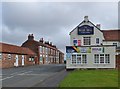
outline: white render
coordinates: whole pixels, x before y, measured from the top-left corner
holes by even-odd
[[[116,52],[116,46],[113,46],[113,43],[117,43],[117,47],[118,46],[120,45],[120,42],[116,41],[105,41],[105,39],[101,30],[100,29],[100,25],[96,26],[93,24],[88,20],[88,16],[85,16],[84,21],[87,21],[80,24],[74,29],[71,31],[70,36],[70,46],[74,46],[73,40],[75,39],[80,40],[81,40],[81,46],[79,47],[92,47],[90,48],[95,47],[104,47],[104,50],[106,50],[102,53],[95,53],[97,52],[93,53],[95,52],[87,53],[71,53],[71,55],[74,54],[82,54],[80,55],[85,54],[87,55],[87,63],[85,64],[79,64],[75,63],[77,64],[72,64],[71,59],[72,59],[72,55],[70,59],[66,57],[66,67],[67,69],[82,68],[114,68],[116,67],[116,63],[114,62],[116,62],[115,58]],[[94,61],[94,54],[109,54],[110,56],[110,62],[109,64],[105,64],[105,63],[102,64],[98,63],[100,64],[95,64]],[[94,34],[92,35],[78,35],[78,28],[76,28],[84,25],[86,25],[93,26],[94,28]],[[83,37],[91,37],[91,45],[84,45],[83,42]],[[99,44],[96,43],[96,38],[99,38]],[[90,22],[87,22],[88,21]]]
[[[73,64],[71,63],[71,59],[67,59],[66,64],[66,68],[68,69],[81,68],[115,68],[115,63],[116,65],[115,61],[116,63],[115,58],[115,46],[105,46],[107,47],[103,47],[105,48],[105,52],[103,53],[98,53],[101,54],[110,54],[110,64],[104,64],[106,63],[102,64],[95,64],[94,61],[94,54],[97,54],[92,52],[93,53],[72,53],[75,54],[87,54],[87,64]]]
[[[77,35],[77,28],[76,28],[71,32],[70,37],[70,44],[73,45],[73,39],[77,39],[81,40],[81,46],[85,46],[83,44],[83,37],[89,37],[87,36],[91,37],[91,45],[101,45],[101,44],[104,39],[103,33],[96,27],[94,26],[94,35]],[[86,23],[82,23],[81,25],[78,26],[86,25],[93,26],[90,22]],[[99,44],[96,44],[96,38],[99,38],[100,42]]]

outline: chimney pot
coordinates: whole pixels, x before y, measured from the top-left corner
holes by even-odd
[[[88,16],[85,16],[84,19],[87,23],[88,20]]]
[[[97,26],[100,30],[101,26],[100,24],[96,24],[96,28]]]

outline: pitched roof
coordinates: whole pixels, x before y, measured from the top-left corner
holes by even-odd
[[[120,36],[119,38],[120,34],[120,30],[119,29],[117,30],[102,30],[105,40],[106,41],[120,41]]]
[[[3,43],[0,42],[0,52],[5,53],[10,53],[23,54],[31,55],[35,55],[35,53],[31,50],[28,48],[18,46],[9,44]]]

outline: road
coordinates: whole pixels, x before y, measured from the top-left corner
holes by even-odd
[[[1,76],[3,77],[0,77],[1,78],[0,81],[2,81],[2,87],[26,87],[26,89],[29,87],[57,87],[59,83],[68,73],[69,72],[65,71],[65,64],[50,64],[46,65],[38,65],[32,66],[22,67],[14,68],[4,69],[2,70],[2,74]]]

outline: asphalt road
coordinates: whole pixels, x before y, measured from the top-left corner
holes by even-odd
[[[46,65],[37,65],[33,66],[21,67],[15,68],[3,69],[2,71],[2,75],[0,75],[1,76],[3,77],[0,77],[0,81],[2,81],[2,87],[27,87],[25,88],[32,87],[57,87],[59,83],[68,73],[65,69],[65,64],[50,64]]]

